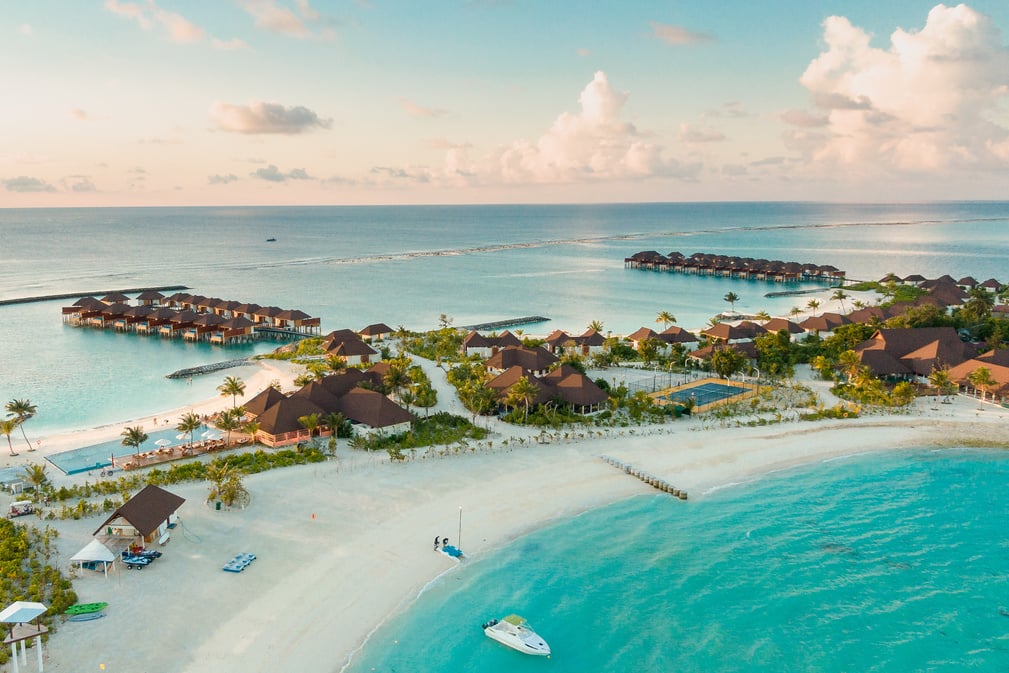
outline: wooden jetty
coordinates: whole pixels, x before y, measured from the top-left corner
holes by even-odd
[[[688,496],[687,492],[676,488],[664,480],[649,474],[629,464],[623,462],[611,457],[605,455],[600,457],[606,462],[660,491],[671,495],[681,500],[687,500]]]
[[[745,257],[718,255],[707,253],[694,253],[688,257],[677,251],[664,255],[655,251],[642,251],[624,259],[625,268],[651,270],[738,279],[780,282],[819,282],[831,284],[844,282],[846,273],[832,266]]]

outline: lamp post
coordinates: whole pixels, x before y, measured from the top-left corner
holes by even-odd
[[[462,506],[459,506],[459,518],[457,540],[457,544],[460,550],[462,548],[461,541],[462,520],[462,516],[463,510]]]

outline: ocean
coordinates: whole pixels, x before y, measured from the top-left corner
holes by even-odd
[[[685,503],[663,496],[631,499],[541,530],[448,574],[377,632],[352,665],[351,671],[498,671],[832,671],[1005,670],[1009,665],[1007,574],[1007,461],[1001,453],[926,450],[865,456],[813,465],[709,493]],[[459,325],[533,315],[551,320],[523,328],[527,333],[580,332],[594,319],[616,334],[655,324],[659,311],[671,311],[683,327],[697,328],[728,307],[722,296],[737,293],[736,311],[785,314],[806,297],[767,298],[783,285],[623,269],[623,258],[642,250],[720,253],[834,265],[856,279],[878,279],[888,272],[1007,280],[1009,202],[918,204],[737,203],[433,207],[197,208],[0,210],[0,298],[184,284],[194,293],[298,309],[322,318],[323,331],[381,322],[418,330],[434,328],[443,314]],[[67,327],[59,311],[73,299],[0,306],[0,399],[29,398],[39,409],[25,427],[32,441],[60,431],[120,423],[212,397],[225,372],[187,381],[164,378],[174,370],[266,351],[275,343],[224,348]],[[548,661],[524,657],[493,643],[479,632],[480,623],[513,611],[526,615],[556,652]]]
[[[671,311],[685,328],[702,328],[713,315],[730,307],[722,298],[730,291],[738,294],[737,311],[787,314],[791,306],[805,306],[807,297],[764,297],[785,287],[768,282],[709,278],[624,269],[623,258],[642,250],[720,253],[834,265],[855,279],[878,279],[886,273],[1006,278],[1005,261],[1009,256],[1009,202],[880,204],[744,203],[370,207],[0,209],[0,299],[183,284],[197,294],[299,309],[322,318],[323,330],[358,328],[377,322],[419,330],[435,328],[443,314],[459,326],[531,315],[546,316],[550,321],[520,328],[532,335],[559,329],[580,333],[595,319],[617,334],[655,325],[658,312]],[[0,400],[28,397],[40,410],[27,429],[36,435],[121,422],[214,396],[224,374],[198,377],[191,383],[163,378],[174,370],[270,350],[275,342],[225,348],[66,327],[59,310],[74,299],[0,306]]]
[[[1009,527],[1003,514],[1009,507],[1009,464],[1002,452],[924,449],[855,456],[784,471],[683,502],[664,495],[637,497],[543,529],[444,574],[403,613],[385,622],[346,669],[347,673],[507,672],[676,671],[683,673],[813,671],[824,672],[1003,671],[1009,668]],[[481,623],[515,612],[525,617],[552,648],[549,660],[514,652],[482,635]]]

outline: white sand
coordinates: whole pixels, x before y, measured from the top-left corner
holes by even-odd
[[[473,560],[546,523],[634,495],[657,493],[599,458],[605,454],[634,465],[690,492],[686,508],[711,490],[799,464],[863,452],[991,440],[1004,434],[1004,410],[959,397],[951,406],[918,402],[919,415],[703,431],[700,420],[682,420],[662,427],[628,429],[607,437],[542,445],[502,446],[504,436],[495,435],[493,450],[391,464],[383,456],[359,454],[341,446],[338,460],[246,477],[253,503],[245,510],[216,511],[206,505],[207,484],[175,485],[168,489],[188,499],[179,511],[182,521],[158,561],[142,571],[118,569],[107,579],[90,571],[74,582],[81,602],[108,601],[107,617],[98,621],[62,624],[47,648],[47,671],[138,671],[209,673],[339,670],[380,623],[410,603],[431,580],[456,567],[456,562],[432,550],[433,537],[447,534]],[[102,520],[54,522],[61,533],[60,564],[85,545]],[[240,574],[223,572],[221,566],[238,552],[254,552],[259,558]],[[457,539],[462,507],[462,540]]]

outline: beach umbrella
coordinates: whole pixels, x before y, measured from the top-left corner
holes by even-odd
[[[181,433],[177,435],[176,436],[177,440],[183,440],[187,439],[188,435],[187,433]]]
[[[156,441],[155,444],[160,447],[166,447],[171,445],[172,443],[169,439],[165,438],[163,438]]]
[[[212,440],[216,440],[222,437],[221,433],[214,430],[208,430],[202,433],[201,432],[201,437],[205,439]]]

